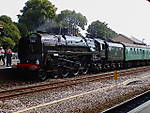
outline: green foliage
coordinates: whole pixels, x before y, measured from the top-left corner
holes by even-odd
[[[17,43],[18,43],[19,40],[21,36],[20,37],[20,32],[17,27],[12,21],[11,18],[5,15],[1,16],[0,17],[0,25],[4,26],[3,27],[3,32],[2,30],[3,33],[0,37],[0,45],[2,46],[6,46],[9,45],[7,46],[12,47]],[[5,42],[8,41],[8,43]]]
[[[1,30],[0,28],[0,34],[1,32],[0,37],[2,37],[4,33],[4,27],[6,24],[2,21],[0,19],[0,26],[2,26]]]
[[[21,37],[25,37],[28,33],[29,32],[26,25],[21,23],[15,23],[19,30],[21,34]]]
[[[4,22],[5,23],[9,24],[13,23],[10,17],[6,16],[7,15],[3,15],[0,17],[0,21]]]
[[[113,37],[117,35],[117,33],[112,30],[109,28],[108,28],[106,23],[103,23],[97,20],[97,21],[92,22],[91,25],[89,25],[87,30],[88,34],[87,32],[87,37],[99,38],[107,40],[108,39]]]
[[[78,29],[78,27],[84,30],[85,25],[87,25],[87,20],[85,16],[84,16],[80,13],[76,13],[75,11],[65,10],[63,11],[61,11],[61,13],[57,15],[56,20],[59,24],[61,28],[62,27],[73,28]]]
[[[2,44],[0,45],[3,46],[5,48],[9,47],[7,48],[13,48],[15,45],[15,43],[11,38],[7,37],[3,37],[1,40]]]
[[[56,14],[56,10],[57,10],[53,4],[52,6],[52,3],[47,0],[30,0],[25,3],[25,8],[24,6],[23,10],[21,10],[22,15],[18,15],[19,21],[19,23],[26,25],[26,26],[28,30],[29,31],[33,31],[43,24],[43,23],[49,19],[54,18]]]
[[[19,40],[21,36],[20,37],[20,32],[17,27],[17,25],[16,27],[13,23],[11,24],[6,24],[4,28],[4,33],[6,36],[11,38],[14,42],[18,43]]]

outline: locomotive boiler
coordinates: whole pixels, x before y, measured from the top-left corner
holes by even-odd
[[[45,33],[33,33],[25,37],[20,39],[19,45],[18,56],[20,60],[20,64],[17,65],[18,68],[24,68],[39,72],[38,73],[38,77],[43,80],[46,79],[48,73],[52,76],[57,76],[64,77],[71,76],[75,76],[79,74],[86,74],[88,71],[93,61],[93,60],[97,61],[101,58],[98,55],[96,46],[94,40],[89,38],[79,37],[75,36],[57,35],[52,35]]]

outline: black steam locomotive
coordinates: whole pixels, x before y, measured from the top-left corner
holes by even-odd
[[[18,56],[20,60],[20,63],[16,66],[21,69],[26,69],[38,72],[38,78],[42,80],[45,80],[49,74],[50,75],[55,77],[58,76],[63,77],[72,76],[76,76],[79,74],[86,74],[89,70],[94,72],[98,72],[105,69],[116,68],[124,67],[124,66],[128,64],[129,65],[134,61],[140,60],[138,59],[132,59],[130,60],[128,56],[126,56],[129,51],[127,51],[130,47],[136,48],[133,46],[127,46],[127,45],[115,42],[109,42],[98,39],[81,37],[76,36],[60,35],[53,35],[45,33],[33,33],[25,37],[20,39],[19,44]],[[145,49],[150,50],[149,47]],[[143,46],[142,47],[138,46],[138,48],[142,48]]]

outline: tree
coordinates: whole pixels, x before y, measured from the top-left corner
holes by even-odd
[[[109,28],[108,28],[106,23],[103,23],[98,20],[93,22],[92,21],[91,25],[89,25],[87,30],[88,34],[87,32],[87,37],[99,38],[107,40],[108,39],[113,37],[117,35],[117,33],[112,30]]]
[[[8,24],[11,23],[9,24],[13,23],[10,17],[6,16],[7,15],[3,15],[0,17],[0,21],[4,21],[3,22]]]
[[[81,28],[83,31],[86,24],[87,26],[87,20],[85,16],[84,16],[80,13],[76,13],[75,11],[65,10],[63,11],[61,11],[61,13],[57,15],[56,20],[59,24],[60,26],[60,27],[75,28],[76,29]]]
[[[25,3],[25,8],[24,6],[23,10],[21,10],[22,15],[18,15],[19,21],[19,23],[26,25],[26,26],[28,30],[29,31],[33,31],[35,30],[40,26],[46,21],[49,19],[54,18],[56,14],[56,10],[57,10],[53,4],[52,6],[52,3],[47,0],[30,0]]]
[[[21,34],[21,37],[25,37],[29,32],[26,25],[22,23],[15,23],[19,30]]]
[[[15,45],[15,43],[11,38],[7,37],[3,37],[1,41],[2,41],[2,46],[5,48],[9,47],[7,48],[13,48]]]
[[[0,16],[0,25],[4,26],[3,27],[2,34],[0,37],[0,44],[1,46],[8,45],[9,47],[13,47],[16,43],[18,43],[19,40],[21,36],[20,37],[20,32],[17,27],[12,21],[11,18],[5,15],[1,15],[3,16]],[[8,42],[7,44],[5,43]]]
[[[11,23],[13,24],[6,24],[4,27],[4,32],[5,36],[9,37],[10,38],[16,43],[18,43],[18,42],[20,38],[21,37],[20,32],[15,24]]]

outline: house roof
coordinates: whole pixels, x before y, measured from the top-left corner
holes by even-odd
[[[132,36],[131,38],[130,36],[130,38],[122,34],[118,34],[121,36],[135,43],[135,44],[139,44],[146,45],[145,43]]]
[[[145,44],[140,40],[139,40],[136,38],[132,36],[130,39],[137,43],[140,43]]]

